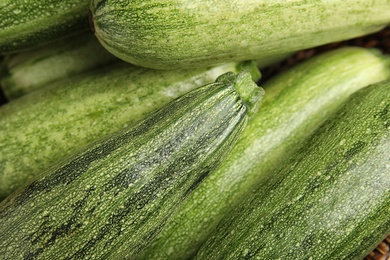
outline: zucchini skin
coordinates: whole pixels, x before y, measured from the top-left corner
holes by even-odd
[[[38,0],[26,2],[22,0],[2,0],[0,3],[0,17],[3,17],[0,21],[0,54],[13,53],[31,49],[74,34],[83,31],[89,30],[88,12],[89,2],[82,0],[65,0],[61,1],[53,0]]]
[[[221,220],[233,210],[263,180],[269,177],[276,166],[281,164],[288,156],[296,151],[300,143],[308,137],[353,93],[362,88],[374,83],[390,78],[389,63],[388,58],[375,51],[357,47],[344,47],[312,58],[301,64],[296,66],[266,82],[262,85],[266,93],[260,105],[261,112],[250,118],[244,132],[227,158],[196,189],[177,210],[175,217],[169,220],[163,230],[153,242],[140,253],[137,259],[187,259],[195,254],[199,247],[213,231]]]
[[[43,170],[60,159],[71,154],[78,149],[119,129],[136,122],[165,104],[192,89],[214,81],[220,75],[229,71],[237,72],[237,64],[233,63],[215,67],[192,70],[166,71],[159,71],[142,68],[123,63],[117,63],[92,72],[55,83],[14,100],[0,107],[0,199],[3,199],[18,187],[32,179]]]
[[[353,94],[343,107],[313,134],[290,159],[278,170],[273,173],[271,178],[263,182],[260,188],[240,206],[240,210],[232,212],[220,225],[217,230],[200,249],[195,259],[350,259],[362,259],[382,241],[390,232],[390,95],[390,81],[368,87]]]
[[[352,0],[336,1],[320,0],[312,1],[302,0],[288,1],[250,0],[218,1],[202,0],[194,2],[193,0],[166,0],[152,1],[136,0],[129,2],[117,0],[93,0],[90,7],[95,34],[105,48],[116,56],[133,64],[152,68],[165,69],[200,67],[232,61],[255,60],[348,39],[379,31],[390,23],[390,2],[386,0],[369,1],[363,0]]]
[[[5,259],[20,258],[37,259],[35,258],[118,259],[129,258],[152,239],[178,204],[202,181],[231,149],[247,122],[247,112],[252,110],[261,97],[263,92],[252,80],[249,72],[243,72],[239,74],[228,73],[221,76],[215,82],[196,89],[175,100],[137,124],[124,129],[96,143],[62,163],[58,164],[0,204],[0,252]]]
[[[8,100],[12,100],[46,85],[50,83],[94,69],[117,61],[118,59],[105,50],[91,33],[86,32],[81,34],[56,41],[52,43],[33,50],[7,55],[5,59],[6,73],[1,79],[1,86]]]

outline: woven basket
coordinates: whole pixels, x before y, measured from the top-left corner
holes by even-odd
[[[376,249],[371,252],[365,259],[366,260],[389,260],[390,258],[390,234],[385,240],[378,245]]]

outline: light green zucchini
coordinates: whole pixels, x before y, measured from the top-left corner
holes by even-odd
[[[43,45],[58,39],[89,29],[88,14],[89,1],[81,0],[35,0],[31,1],[17,0],[0,0],[0,53],[12,53],[21,51]]]
[[[263,182],[260,188],[222,222],[216,231],[199,250],[195,259],[325,259],[336,259],[361,260],[381,242],[390,232],[390,80],[361,90],[351,96],[340,110],[320,127],[282,167],[271,174],[270,179]]]
[[[5,61],[6,71],[6,75],[1,78],[1,85],[6,96],[9,100],[14,99],[48,84],[98,67],[112,63],[119,60],[105,50],[91,33],[87,32],[82,34],[66,38],[33,50],[7,55]]]
[[[131,1],[111,0],[91,0],[91,21],[96,35],[106,49],[118,57],[133,64],[152,68],[167,69],[206,66],[232,61],[260,59],[360,36],[380,30],[390,23],[390,1],[386,0],[369,1],[365,0],[346,0],[340,1],[318,0],[296,0],[292,1],[280,0],[223,0],[135,0]]]
[[[88,148],[65,161],[54,166],[28,185],[0,204],[0,253],[3,259],[127,259],[135,254],[157,234],[177,205],[213,170],[232,148],[247,121],[247,112],[254,113],[263,92],[253,81],[249,72],[243,71],[237,75],[233,73],[225,73],[214,82],[194,90],[174,101],[137,124],[124,129],[102,141],[98,141]]]
[[[272,170],[297,150],[299,144],[327,119],[352,93],[370,84],[390,78],[389,59],[378,52],[356,47],[345,47],[314,57],[299,65],[294,67],[263,84],[266,93],[260,107],[261,112],[250,119],[242,135],[230,154],[216,170],[198,186],[196,190],[184,201],[174,214],[175,217],[168,220],[166,225],[156,239],[140,254],[139,259],[185,259],[191,257],[217,226],[219,222],[235,208],[263,179],[268,178]]]
[[[79,148],[106,135],[135,122],[144,117],[164,104],[194,88],[213,81],[222,73],[230,71],[237,72],[237,64],[228,64],[216,67],[191,70],[169,71],[159,71],[142,68],[124,63],[120,63],[95,71],[53,84],[12,101],[0,108],[0,198],[3,198],[27,181],[32,179],[40,172],[59,159],[72,153]]]

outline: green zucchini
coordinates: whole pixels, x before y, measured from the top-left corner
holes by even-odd
[[[0,204],[0,253],[4,259],[71,259],[126,259],[135,254],[157,234],[172,211],[215,167],[233,146],[247,121],[247,112],[253,113],[264,92],[253,82],[249,72],[244,71],[238,74],[225,73],[214,82],[192,91],[171,103],[140,122],[96,143],[84,151],[53,167],[27,186]]]
[[[118,59],[105,50],[91,33],[84,33],[71,37],[28,51],[7,55],[5,62],[7,73],[1,79],[1,85],[5,94],[9,100],[14,99],[53,82],[117,61]]]
[[[376,51],[355,47],[345,47],[314,57],[299,65],[294,67],[263,84],[266,94],[260,106],[261,112],[250,118],[244,132],[227,158],[197,188],[180,206],[155,240],[140,254],[139,259],[184,259],[191,257],[216,227],[223,217],[227,215],[278,165],[286,159],[288,155],[294,153],[300,143],[312,133],[333,112],[354,92],[370,84],[390,78],[389,59]]]
[[[361,90],[354,94],[339,111],[320,127],[282,167],[271,174],[270,179],[263,182],[260,188],[222,222],[216,231],[200,249],[195,259],[338,259],[361,260],[382,241],[390,232],[390,80]]]
[[[14,100],[8,103],[0,108],[0,198],[3,198],[47,167],[61,158],[72,153],[81,147],[104,136],[139,120],[169,101],[201,85],[212,82],[220,75],[229,71],[237,72],[239,66],[234,63],[216,67],[191,70],[169,71],[158,71],[132,66],[126,63],[118,63],[89,73],[71,78],[46,87]]]
[[[91,0],[91,21],[96,35],[106,49],[118,57],[133,64],[152,68],[165,69],[199,67],[233,61],[260,59],[360,36],[378,31],[390,23],[390,4],[389,0],[365,1],[348,0],[338,1],[318,0],[314,1],[302,0],[287,1],[253,0],[228,1],[192,0],[135,0],[131,1],[111,0]]]
[[[27,2],[23,0],[0,0],[0,53],[14,53],[40,46],[61,38],[72,35],[78,32],[89,30],[88,13],[89,1],[81,0],[36,0]]]

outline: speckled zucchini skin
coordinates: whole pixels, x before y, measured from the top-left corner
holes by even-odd
[[[98,141],[84,151],[53,167],[23,189],[8,198],[0,204],[0,253],[4,259],[108,259],[129,259],[135,254],[157,234],[174,209],[215,167],[233,146],[247,121],[247,112],[253,110],[262,96],[262,90],[252,81],[250,73],[243,72],[237,75],[230,73],[222,75],[217,81],[192,91],[174,101],[137,124],[120,131],[102,141]]]
[[[362,90],[352,96],[341,109],[305,142],[300,150],[278,170],[274,172],[269,180],[263,182],[261,188],[236,211],[229,215],[201,248],[195,259],[340,259],[357,260],[362,259],[390,233],[390,82],[385,82]]]
[[[0,107],[0,199],[4,198],[17,188],[34,177],[51,164],[89,143],[141,119],[153,111],[160,108],[165,104],[190,90],[207,83],[213,82],[220,75],[228,71],[237,72],[236,64],[228,64],[216,67],[191,70],[167,71],[158,71],[137,67],[124,63],[120,63],[103,69],[56,83],[19,98]]]
[[[38,0],[34,1],[14,0],[0,0],[0,53],[11,53],[33,48],[76,33],[81,31],[85,31],[89,29],[88,18],[88,13],[89,1],[81,0],[64,0],[60,1],[54,0]]]
[[[286,71],[263,84],[266,93],[260,107],[261,111],[250,119],[242,135],[230,154],[216,170],[196,188],[196,192],[192,193],[169,221],[153,243],[145,249],[140,258],[145,259],[189,259],[213,231],[224,216],[229,215],[235,207],[265,179],[269,177],[276,166],[280,165],[290,154],[294,154],[301,142],[309,136],[353,93],[362,88],[374,83],[390,78],[389,60],[376,52],[361,48],[345,47],[312,58],[305,62]]]
[[[135,0],[131,1],[111,0],[92,0],[91,8],[92,22],[96,35],[104,46],[115,55],[124,60],[137,65],[154,68],[165,69],[206,66],[223,62],[258,59],[281,54],[360,36],[377,31],[390,23],[390,0],[369,1],[365,0],[346,0],[340,1],[318,0],[313,1],[303,0],[288,1],[284,0],[198,0]]]
[[[53,43],[28,51],[7,55],[5,59],[6,74],[0,78],[0,84],[6,96],[9,100],[17,98],[25,94],[45,86],[51,83],[112,63],[119,60],[104,49],[93,34],[86,32],[77,35],[53,42]]]

